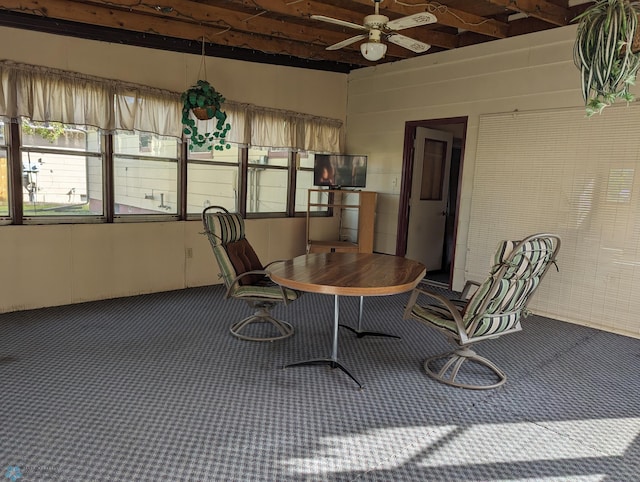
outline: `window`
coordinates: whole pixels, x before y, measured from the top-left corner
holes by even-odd
[[[231,145],[230,149],[219,151],[196,147],[188,152],[187,179],[187,214],[200,214],[204,208],[210,206],[221,206],[232,212],[237,212],[239,208],[238,204],[239,168],[240,150],[237,145]]]
[[[420,200],[442,200],[443,192],[444,175],[446,164],[446,142],[430,139],[425,139],[423,154],[422,178],[421,183]]]
[[[59,123],[41,123],[24,120],[21,124],[21,145],[23,212],[24,219],[45,217],[98,216],[103,216],[103,195],[101,142],[97,129],[91,127],[67,125]]]
[[[187,151],[182,144],[181,103],[176,93],[142,85],[105,79],[47,67],[0,60],[0,76],[3,80],[0,99],[0,143],[0,222],[15,224],[53,222],[112,222],[116,219],[158,220],[195,218],[208,205],[220,205],[249,217],[292,216],[306,212],[306,191],[313,183],[313,154],[299,151],[341,151],[344,124],[340,120],[228,101],[224,105],[232,128],[227,137],[234,147],[220,151]],[[260,148],[247,145],[270,146]]]
[[[295,206],[295,212],[306,212],[308,199],[308,189],[314,187],[314,168],[315,158],[314,153],[308,152],[300,152],[298,155],[298,163],[296,175]],[[327,212],[327,208],[320,206],[312,206],[309,211],[316,212]],[[320,202],[319,198],[320,193],[315,193],[318,198],[311,202]]]
[[[9,194],[8,171],[8,158],[6,137],[5,129],[7,124],[4,120],[0,119],[0,218],[9,216]]]
[[[178,189],[178,140],[171,137],[165,137],[154,134],[145,134],[118,131],[113,137],[114,147],[113,171],[114,181],[114,216],[141,215],[155,215],[162,214],[177,215],[179,206]],[[144,143],[140,140],[143,135],[146,139]]]
[[[246,208],[247,214],[256,213],[287,214],[289,177],[289,166],[290,152],[285,150],[274,150],[254,148],[248,148],[247,190]]]

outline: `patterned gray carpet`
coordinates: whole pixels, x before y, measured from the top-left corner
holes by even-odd
[[[361,338],[341,329],[339,357],[366,386],[362,391],[341,371],[316,366],[281,369],[285,363],[329,355],[333,309],[332,297],[309,294],[290,306],[276,309],[275,314],[294,323],[297,333],[287,340],[266,344],[239,341],[228,334],[229,323],[249,313],[243,303],[223,300],[219,286],[0,315],[0,480],[40,481],[463,481],[625,481],[640,480],[640,341],[540,317],[526,319],[523,332],[480,344],[477,349],[507,371],[509,379],[502,388],[484,393],[451,388],[428,378],[421,369],[425,357],[448,349],[443,337],[418,323],[400,320],[406,295],[365,300],[367,327],[401,335],[402,339]],[[347,298],[341,303],[344,320],[356,320],[357,299]]]

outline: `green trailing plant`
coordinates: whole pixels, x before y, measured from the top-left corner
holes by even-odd
[[[220,108],[226,99],[205,80],[198,80],[196,84],[181,94],[181,100],[183,104],[182,113],[183,133],[190,138],[189,150],[193,150],[194,146],[201,147],[207,145],[208,150],[221,150],[231,148],[225,139],[231,125],[227,122],[227,114]],[[196,120],[191,117],[191,111],[199,120],[215,119],[214,131],[205,133],[199,133]]]
[[[22,126],[22,132],[28,135],[36,135],[52,143],[56,142],[59,137],[65,134],[65,125],[58,122],[52,122],[44,123],[36,122],[30,123],[23,119]]]
[[[599,0],[574,20],[579,22],[574,50],[574,62],[581,72],[582,82],[582,92],[588,117],[599,112],[619,99],[629,102],[635,99],[630,91],[630,87],[635,84],[636,75],[640,66],[640,56],[632,51],[632,46],[638,25],[639,2],[624,0]]]

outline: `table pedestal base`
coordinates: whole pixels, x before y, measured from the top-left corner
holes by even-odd
[[[291,364],[285,365],[285,368],[294,366],[315,365],[328,365],[333,369],[338,368],[350,377],[362,390],[363,386],[337,359],[338,349],[338,340],[339,318],[339,296],[335,294],[334,317],[334,322],[333,339],[331,356],[329,358],[315,359],[305,361],[297,362]]]
[[[327,365],[333,369],[338,368],[346,374],[358,385],[360,389],[363,389],[363,385],[352,375],[348,369],[337,360],[328,358],[326,359],[314,359],[305,361],[297,362],[291,364],[285,365],[284,369],[285,368],[293,367],[297,366],[314,365]]]
[[[357,338],[361,338],[367,336],[372,336],[387,337],[401,339],[401,337],[396,335],[379,332],[370,331],[362,330],[361,328],[363,316],[363,303],[364,297],[361,295],[360,300],[359,315],[357,328],[354,328],[347,325],[341,324],[339,326],[347,329],[356,334]]]

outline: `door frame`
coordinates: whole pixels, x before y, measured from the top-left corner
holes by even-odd
[[[467,116],[459,117],[410,121],[405,122],[405,129],[400,194],[399,198],[398,219],[396,242],[396,255],[402,257],[406,256],[409,219],[409,202],[411,191],[411,184],[413,172],[414,150],[414,143],[417,127],[424,127],[434,129],[444,125],[460,124],[463,128],[463,132],[460,161],[460,169],[458,179],[458,187],[456,203],[456,210],[454,224],[454,238],[453,255],[449,283],[451,287],[451,274],[453,273],[458,225],[464,157],[465,144],[468,120]]]

